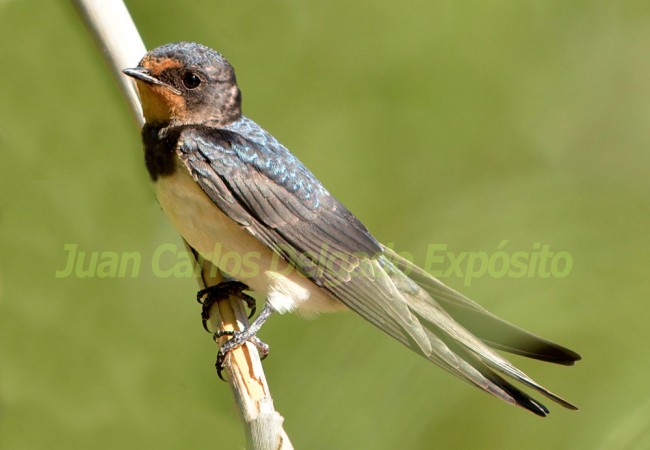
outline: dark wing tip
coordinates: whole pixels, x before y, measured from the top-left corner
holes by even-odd
[[[571,366],[583,358],[579,354],[569,349],[539,338],[536,340],[525,340],[528,342],[517,342],[514,340],[501,339],[497,342],[491,339],[482,339],[489,345],[494,348],[522,356],[543,361],[566,366]]]
[[[500,376],[485,367],[474,365],[477,370],[494,385],[505,391],[514,403],[518,406],[527,410],[540,417],[546,417],[550,412],[548,408]]]
[[[574,411],[578,411],[580,410],[579,407],[576,406],[570,403],[566,402],[563,405],[564,407],[570,410]]]
[[[574,351],[560,345],[545,340],[539,347],[535,353],[541,356],[546,357],[545,361],[569,366],[582,359],[580,355]]]
[[[530,411],[536,415],[540,417],[546,417],[551,412],[542,404],[537,402],[533,399],[529,399],[529,401],[525,402],[518,402],[518,406],[519,405]]]

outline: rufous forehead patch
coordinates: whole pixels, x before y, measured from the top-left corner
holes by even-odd
[[[170,58],[166,58],[154,57],[149,56],[144,58],[141,62],[140,65],[150,71],[151,75],[155,76],[159,75],[164,71],[168,69],[176,68],[180,68],[183,64],[179,61],[175,59]]]

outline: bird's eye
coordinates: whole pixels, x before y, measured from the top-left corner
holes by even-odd
[[[201,79],[194,73],[192,72],[188,72],[183,75],[182,81],[184,85],[187,89],[194,89],[198,87],[201,83]]]

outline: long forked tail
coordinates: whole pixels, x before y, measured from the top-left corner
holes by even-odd
[[[384,247],[384,255],[378,262],[391,281],[410,310],[421,324],[428,340],[431,344],[431,351],[409,346],[448,371],[496,396],[509,403],[518,405],[540,416],[548,415],[548,409],[502,377],[504,375],[518,381],[565,407],[576,410],[575,406],[544,388],[489,347],[528,357],[564,365],[571,365],[581,358],[577,353],[527,332],[499,318],[461,294],[448,287],[435,278],[389,249]]]

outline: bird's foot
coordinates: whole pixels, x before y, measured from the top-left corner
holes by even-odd
[[[247,342],[251,342],[258,350],[262,360],[269,354],[270,347],[255,335],[274,310],[267,303],[253,323],[249,327],[242,331],[217,331],[213,336],[215,341],[224,336],[232,336],[221,347],[217,355],[216,368],[219,378],[225,381],[222,374],[226,364],[227,357],[231,351],[241,346]]]
[[[247,285],[241,282],[234,280],[228,280],[206,288],[197,292],[197,300],[202,306],[201,318],[203,326],[206,331],[211,332],[208,327],[208,323],[210,316],[211,307],[218,301],[225,299],[232,295],[244,301],[250,310],[249,319],[253,316],[256,310],[256,303],[254,298],[242,292],[248,289]]]
[[[270,351],[269,345],[265,343],[253,334],[248,333],[248,329],[240,332],[230,331],[221,331],[214,333],[214,337],[215,341],[224,336],[233,336],[222,345],[217,354],[217,359],[215,365],[219,378],[225,381],[222,373],[225,368],[227,357],[231,351],[241,346],[246,342],[251,342],[257,349],[260,355],[260,359],[265,359],[268,355]]]

